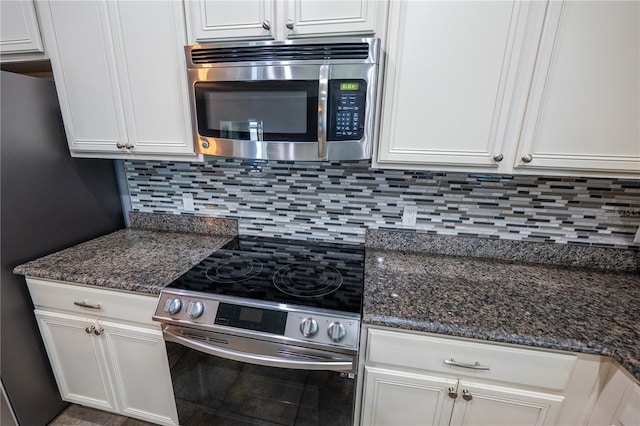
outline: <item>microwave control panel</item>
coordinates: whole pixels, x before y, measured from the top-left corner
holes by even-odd
[[[360,140],[364,135],[364,122],[366,99],[366,80],[354,79],[356,80],[330,80],[329,85],[329,109],[328,107],[329,118],[328,140],[332,141],[351,140]]]

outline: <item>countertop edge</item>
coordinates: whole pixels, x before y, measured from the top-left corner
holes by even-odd
[[[619,350],[600,345],[596,346],[590,346],[568,340],[558,341],[538,337],[491,333],[485,330],[466,328],[438,322],[418,322],[394,317],[382,316],[368,314],[363,316],[362,325],[367,326],[378,326],[396,330],[429,333],[437,335],[468,339],[482,343],[493,343],[513,345],[535,349],[544,349],[575,353],[609,357],[618,362],[640,385],[640,371],[623,356]]]

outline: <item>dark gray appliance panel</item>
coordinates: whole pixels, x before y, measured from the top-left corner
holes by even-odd
[[[2,71],[1,76],[1,132],[0,136],[1,222],[1,361],[1,378],[20,425],[45,425],[67,406],[61,401],[33,314],[33,307],[24,278],[12,274],[12,269],[19,264],[121,228],[124,224],[113,164],[112,160],[91,160],[70,158],[54,85],[51,80],[20,75]]]

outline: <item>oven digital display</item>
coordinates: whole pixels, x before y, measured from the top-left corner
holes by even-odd
[[[261,323],[263,319],[263,311],[259,309],[247,308],[241,308],[239,315],[239,320],[253,322],[257,323]]]
[[[275,334],[284,335],[286,324],[287,312],[278,311],[261,308],[250,308],[239,305],[224,303],[219,304],[214,324],[220,325]]]

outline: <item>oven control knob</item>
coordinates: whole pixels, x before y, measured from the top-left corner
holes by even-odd
[[[197,301],[195,302],[191,302],[188,307],[187,312],[188,316],[193,319],[197,318],[201,316],[204,310],[204,306],[201,301]]]
[[[178,298],[171,298],[173,299],[169,299],[165,305],[164,311],[169,314],[172,315],[178,313],[182,307],[182,300]]]
[[[304,337],[310,338],[315,336],[318,332],[318,325],[317,321],[312,318],[305,318],[300,325],[300,330]]]
[[[332,342],[341,342],[346,336],[346,330],[343,324],[337,321],[330,324],[328,328],[327,333]]]

